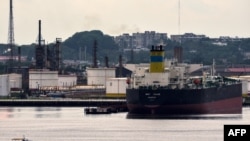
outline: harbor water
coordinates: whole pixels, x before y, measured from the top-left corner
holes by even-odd
[[[28,139],[34,141],[185,141],[223,141],[223,133],[224,125],[234,124],[246,125],[250,125],[250,107],[243,107],[243,113],[240,115],[209,115],[197,117],[169,118],[162,118],[158,119],[145,117],[135,118],[128,118],[128,112],[99,115],[88,115],[84,114],[84,107],[0,107],[0,141],[11,141],[12,138],[21,137],[25,136]]]

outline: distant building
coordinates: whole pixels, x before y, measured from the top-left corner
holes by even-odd
[[[175,42],[183,41],[194,40],[198,40],[206,38],[209,38],[204,35],[197,35],[193,33],[186,33],[182,35],[171,35],[170,37],[172,41],[177,41]]]
[[[114,41],[118,44],[119,47],[124,48],[132,48],[132,36],[131,36],[127,33],[124,34],[119,36],[114,37]]]
[[[227,43],[225,42],[213,42],[212,44],[219,46],[227,46]]]
[[[236,42],[241,41],[245,38],[238,38],[237,36],[235,37],[223,36],[218,37],[220,38],[211,38],[211,39],[213,43],[212,44],[219,46],[227,46],[228,44],[228,42]]]
[[[150,46],[155,44],[155,42],[159,42],[163,40],[167,40],[167,33],[158,33],[154,31],[146,31],[143,33],[138,33],[140,32],[134,33],[131,34],[133,35],[126,34],[128,33],[118,36],[114,37],[115,42],[123,49],[139,49],[148,48]]]
[[[237,36],[235,37],[224,36],[220,36],[217,40],[221,41],[222,42],[235,41],[240,41],[243,39],[238,37]]]

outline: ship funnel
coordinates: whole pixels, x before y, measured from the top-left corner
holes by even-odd
[[[164,62],[164,54],[165,56],[164,52],[165,53],[162,45],[158,46],[152,46],[152,48],[150,52],[150,72],[153,73],[159,73],[164,72],[164,67],[165,69]]]

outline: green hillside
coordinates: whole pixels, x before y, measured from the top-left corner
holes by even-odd
[[[108,35],[104,35],[101,31],[95,30],[91,31],[87,31],[75,33],[73,36],[65,40],[62,44],[62,51],[63,59],[69,59],[78,60],[80,57],[83,61],[85,58],[85,52],[86,54],[86,59],[90,61],[92,60],[93,48],[94,40],[98,41],[97,42],[97,59],[101,62],[103,62],[106,55],[110,60],[117,62],[118,62],[119,50],[119,48],[115,43],[112,37]]]
[[[223,46],[213,44],[219,40],[215,39],[210,39],[209,38],[205,39],[192,41],[193,40],[182,42],[183,52],[183,61],[191,63],[202,63],[206,65],[211,65],[214,58],[217,64],[231,65],[234,64],[250,64],[250,46],[250,38],[247,38],[234,41],[233,40],[223,41],[218,42],[222,42],[227,44]],[[109,60],[109,64],[117,64],[119,61],[119,55],[122,55],[124,63],[130,62],[132,52],[123,52],[114,41],[113,37],[105,34],[98,30],[94,30],[92,31],[88,31],[78,32],[73,35],[61,43],[62,51],[62,59],[65,60],[86,60],[92,63],[94,40],[98,41],[97,42],[97,59],[101,65],[104,65],[106,55]],[[28,62],[26,62],[25,66],[31,65],[31,61],[35,59],[35,44],[28,45],[21,45],[21,52],[22,56],[27,56]],[[149,62],[149,51],[142,51],[140,52],[133,52],[133,63],[142,63]],[[167,58],[173,58],[173,53],[174,47],[180,43],[169,40],[167,40],[162,42],[166,45],[165,50]],[[0,52],[2,56],[8,54],[3,52],[7,49],[7,44],[0,44]],[[47,46],[53,46],[55,43],[51,43]]]

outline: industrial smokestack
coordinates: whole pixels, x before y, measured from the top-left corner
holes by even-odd
[[[14,54],[15,43],[14,36],[14,25],[13,10],[13,5],[12,0],[10,0],[10,4],[9,7],[10,5],[9,18],[9,24],[8,39],[8,43],[10,51],[10,68],[14,67],[13,66]]]
[[[39,26],[38,33],[39,31],[38,38],[38,44],[40,48],[41,44],[41,20],[39,20]]]
[[[95,38],[93,48],[93,63],[92,67],[94,68],[98,68],[97,61],[97,41]]]
[[[105,65],[108,69],[109,67],[109,61],[107,56],[105,56]]]
[[[119,77],[122,77],[122,70],[123,66],[122,61],[122,55],[119,55]]]
[[[38,31],[39,29],[38,33],[39,31],[38,36],[38,44],[35,49],[36,59],[36,68],[38,69],[42,69],[44,68],[46,63],[45,64],[46,59],[45,54],[45,48],[44,44],[45,46],[45,42],[43,39],[42,41],[41,30],[41,20],[39,20],[39,26]],[[43,41],[43,45],[42,42]]]
[[[55,57],[56,61],[56,70],[61,71],[60,68],[61,70],[61,64],[62,60],[61,55],[61,49],[60,45],[62,41],[62,39],[60,38],[56,38],[56,47],[55,52],[56,50],[55,54],[56,52],[56,59]]]

